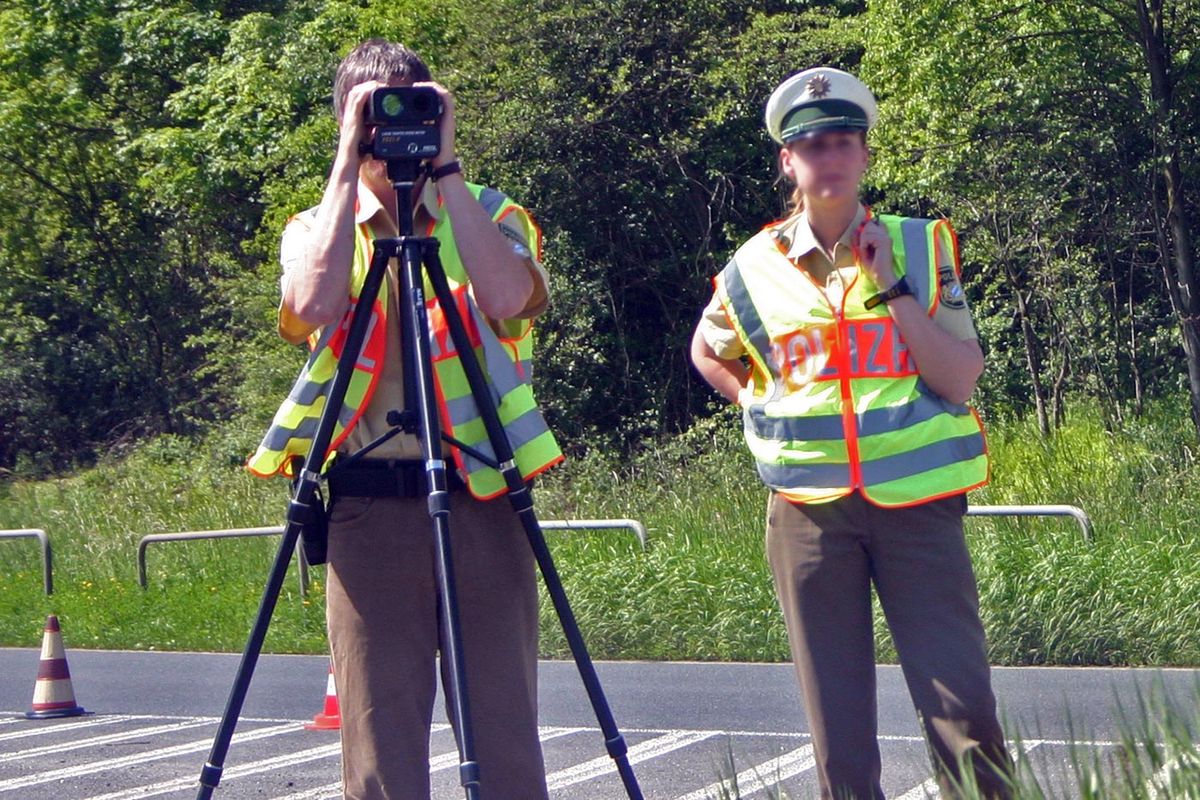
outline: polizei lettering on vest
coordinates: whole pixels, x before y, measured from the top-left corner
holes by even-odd
[[[918,374],[910,353],[891,318],[878,318],[810,326],[781,335],[771,341],[771,359],[789,389],[796,389],[813,381],[868,377],[899,377]],[[841,340],[838,335],[839,328],[843,330],[848,357],[843,361]],[[850,371],[845,375],[839,366],[845,363]]]

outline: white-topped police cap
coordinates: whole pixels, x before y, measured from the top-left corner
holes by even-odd
[[[867,130],[875,124],[878,115],[875,97],[867,86],[856,77],[844,71],[828,67],[819,67],[806,70],[790,77],[775,89],[768,101],[765,114],[766,127],[772,139],[781,145],[828,130]]]

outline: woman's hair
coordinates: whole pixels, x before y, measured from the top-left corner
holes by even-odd
[[[794,186],[789,198],[790,204],[789,217],[795,216],[801,214],[804,210],[804,203],[803,194],[798,186]],[[867,135],[867,131],[859,131],[864,148],[866,145]]]
[[[433,80],[427,66],[417,54],[403,45],[380,39],[369,39],[356,46],[342,61],[337,70],[333,87],[333,112],[340,122],[348,93],[353,86],[371,80],[387,81],[393,79],[403,81],[420,82]]]

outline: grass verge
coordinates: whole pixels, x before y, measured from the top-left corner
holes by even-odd
[[[1163,408],[1110,434],[1092,417],[1078,416],[1046,442],[1025,422],[990,425],[994,484],[970,497],[973,504],[1074,503],[1091,514],[1097,536],[1088,544],[1070,519],[973,518],[967,522],[994,664],[1200,665],[1200,539],[1194,536],[1200,480],[1186,414]],[[54,544],[56,592],[42,595],[38,553],[29,541],[0,541],[0,645],[38,646],[46,613],[59,613],[68,646],[238,651],[243,647],[276,544],[274,539],[174,543],[150,548],[148,590],[136,585],[136,542],[147,533],[281,524],[285,484],[253,480],[231,463],[228,446],[162,437],[123,459],[62,480],[0,484],[0,528],[44,528]],[[762,553],[765,490],[758,483],[732,417],[724,413],[624,464],[596,454],[571,462],[538,484],[538,513],[542,519],[631,517],[644,523],[651,534],[645,551],[628,532],[553,532],[547,535],[576,614],[595,658],[773,661],[788,658],[787,642]],[[301,599],[290,574],[265,645],[270,652],[324,652],[322,576],[318,567],[309,599]],[[549,602],[543,604],[543,655],[560,658],[568,653]],[[883,624],[877,634],[881,660],[895,659]]]

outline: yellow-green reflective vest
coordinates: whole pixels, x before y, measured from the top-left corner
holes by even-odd
[[[857,491],[880,506],[908,506],[975,488],[988,481],[989,463],[982,424],[972,408],[944,400],[924,384],[885,303],[868,310],[864,304],[878,290],[862,270],[846,290],[841,306],[834,309],[809,274],[791,261],[778,237],[782,223],[772,223],[742,246],[714,281],[716,291],[751,360],[751,382],[741,393],[745,436],[763,482],[795,502],[827,502]],[[956,235],[947,221],[879,215],[891,236],[897,275],[905,275],[914,295],[932,317],[939,301],[937,252],[951,253],[958,270]]]
[[[498,335],[468,292],[468,277],[455,244],[451,219],[444,210],[425,233],[439,241],[439,257],[484,374],[522,475],[527,479],[559,463],[563,457],[537,406],[532,393],[532,321],[510,320],[500,323]],[[262,477],[282,474],[293,478],[293,457],[307,455],[348,333],[351,317],[371,262],[373,237],[368,225],[358,225],[350,279],[350,305],[341,323],[329,326],[310,338],[311,355],[254,454],[248,460],[247,469]],[[426,275],[424,283],[434,377],[443,429],[451,436],[495,461],[495,456],[438,301]],[[368,328],[326,456],[326,468],[369,404],[383,366],[387,342],[387,304],[376,298]],[[541,255],[541,232],[523,209],[496,190],[468,183],[469,190],[497,223],[503,220],[523,229],[532,252]],[[473,496],[485,500],[505,493],[507,487],[500,472],[454,447],[453,456]]]

